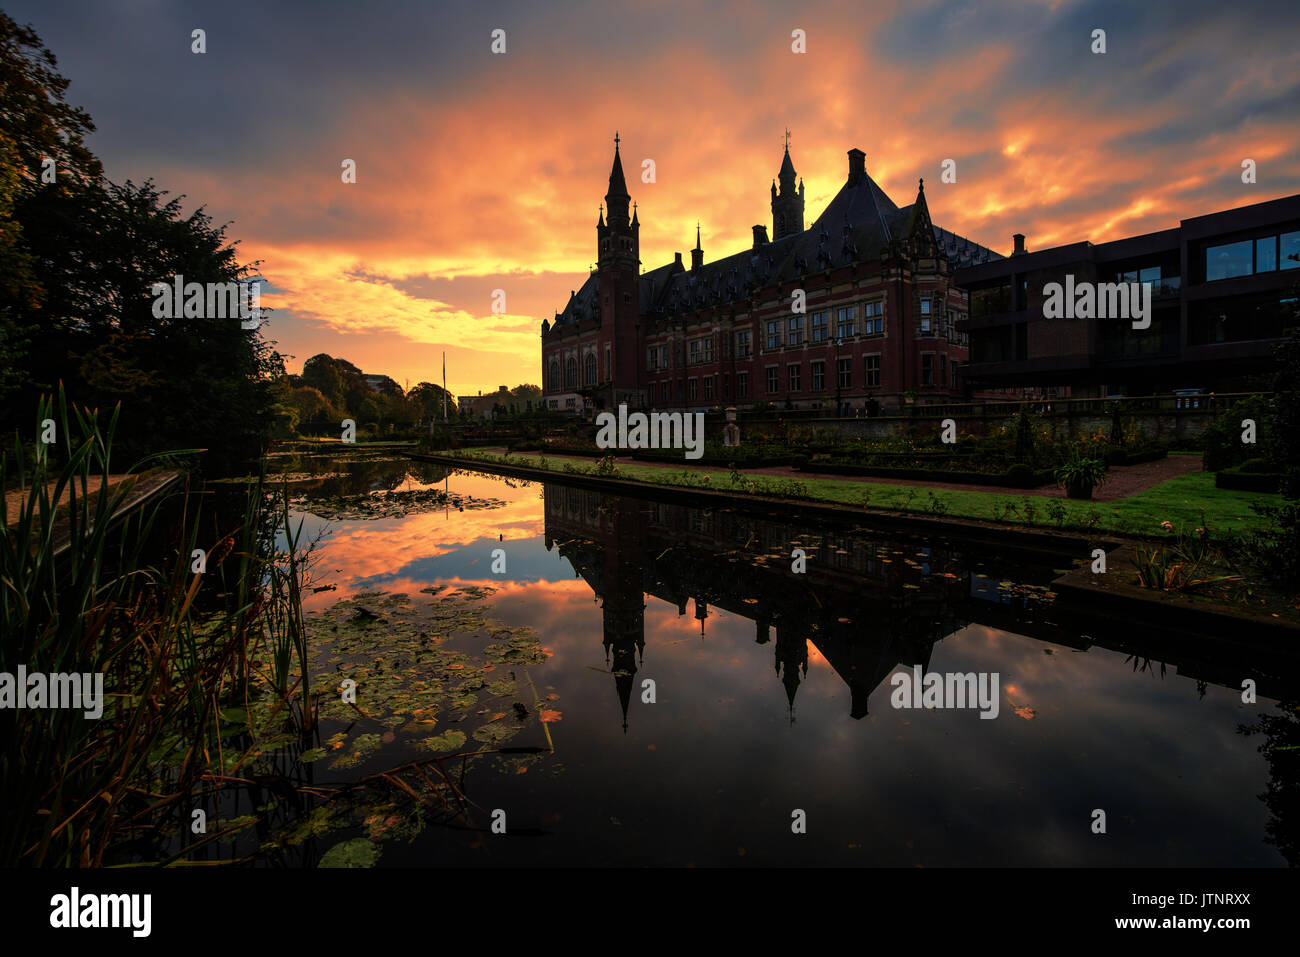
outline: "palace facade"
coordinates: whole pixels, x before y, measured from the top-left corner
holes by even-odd
[[[639,217],[626,187],[617,138],[608,189],[597,223],[597,266],[554,319],[542,323],[543,387],[547,408],[585,414],[624,403],[635,408],[702,410],[720,406],[818,408],[855,415],[873,400],[886,410],[905,404],[949,401],[963,394],[962,373],[967,360],[967,333],[957,326],[968,316],[967,294],[952,281],[954,270],[1004,258],[997,253],[932,224],[922,180],[913,204],[900,208],[867,174],[862,150],[849,149],[846,180],[812,225],[805,227],[804,191],[787,146],[770,194],[771,229],[755,224],[751,248],[706,264],[698,230],[688,269],[678,252],[673,261],[643,273],[639,253]]]

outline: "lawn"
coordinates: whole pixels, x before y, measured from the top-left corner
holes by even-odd
[[[510,455],[474,450],[439,453],[468,461],[494,462],[564,473],[633,480],[667,486],[700,488],[854,506],[868,510],[897,511],[1019,525],[1162,538],[1168,534],[1160,524],[1165,521],[1188,532],[1207,523],[1214,538],[1268,528],[1268,522],[1249,508],[1252,503],[1280,504],[1281,495],[1217,489],[1212,473],[1193,473],[1177,477],[1122,500],[1096,502],[992,492],[937,489],[850,479],[800,479],[738,473],[741,479],[734,484],[729,470],[677,470],[663,465],[620,464],[612,471],[601,471],[595,463],[517,454]]]

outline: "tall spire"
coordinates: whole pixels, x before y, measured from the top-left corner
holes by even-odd
[[[615,154],[609,179],[609,188],[606,198],[606,204],[610,210],[610,220],[612,224],[616,216],[621,212],[621,221],[627,221],[627,207],[631,197],[628,193],[619,151],[619,145],[620,140],[616,131],[615,142]]]

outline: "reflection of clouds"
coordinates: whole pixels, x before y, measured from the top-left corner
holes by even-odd
[[[1235,728],[1248,718],[1236,693],[1212,687],[1202,702],[1190,678],[1133,674],[1123,655],[1094,648],[1086,654],[973,623],[934,645],[928,671],[998,672],[1003,699],[998,720],[981,720],[977,711],[893,710],[888,679],[871,692],[868,716],[853,720],[851,691],[813,643],[791,707],[777,665],[777,628],[758,646],[753,621],[709,604],[703,641],[693,598],[680,616],[676,606],[650,595],[644,598],[644,653],[634,655],[635,677],[621,686],[609,669],[629,656],[606,658],[603,608],[584,578],[516,582],[488,574],[487,559],[454,575],[430,579],[407,573],[380,586],[430,604],[461,585],[491,588],[489,615],[509,627],[530,626],[551,657],[526,673],[565,719],[551,728],[564,769],[524,803],[573,820],[606,820],[615,793],[619,819],[635,823],[618,853],[671,862],[729,860],[739,843],[788,862],[935,864],[1277,863],[1277,854],[1259,842],[1267,812],[1255,798],[1267,778],[1262,759]],[[541,556],[542,504],[536,489],[512,489],[478,475],[451,478],[453,491],[509,499],[502,510],[414,516],[397,521],[340,525],[321,553],[326,566],[343,568],[343,588],[311,598],[324,605],[352,594],[356,578],[418,558],[447,554],[516,526],[524,564]],[[774,808],[809,807],[819,825],[790,848],[762,836]],[[1113,841],[1099,843],[1087,828],[1092,807],[1107,808]],[[600,831],[581,826],[565,842],[600,839]],[[640,699],[646,678],[656,681],[657,702]],[[1034,721],[1018,716],[1015,708],[1034,708]],[[430,583],[444,586],[437,595],[420,594]],[[614,651],[627,653],[633,632]]]
[[[310,597],[311,606],[356,593],[355,580],[385,575],[419,560],[447,556],[474,542],[502,540],[502,548],[514,541],[538,538],[544,531],[544,505],[536,487],[511,487],[479,473],[466,473],[452,477],[446,485],[453,493],[506,501],[505,507],[458,510],[454,507],[417,513],[401,518],[326,523],[309,515],[306,527],[310,530],[323,529],[327,532],[316,554],[315,585],[336,584],[337,590]],[[396,583],[384,582],[384,590],[396,590]],[[427,587],[428,581],[421,581],[419,587]],[[482,561],[490,561],[488,552]]]

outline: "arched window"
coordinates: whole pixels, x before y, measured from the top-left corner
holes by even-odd
[[[560,374],[558,361],[552,360],[549,365],[548,378],[548,391],[554,392],[560,390]]]
[[[576,358],[571,356],[567,359],[565,371],[565,387],[570,389],[578,387],[578,368]]]
[[[592,386],[596,384],[597,370],[597,360],[594,353],[589,353],[584,357],[583,372],[583,384],[586,386]]]

